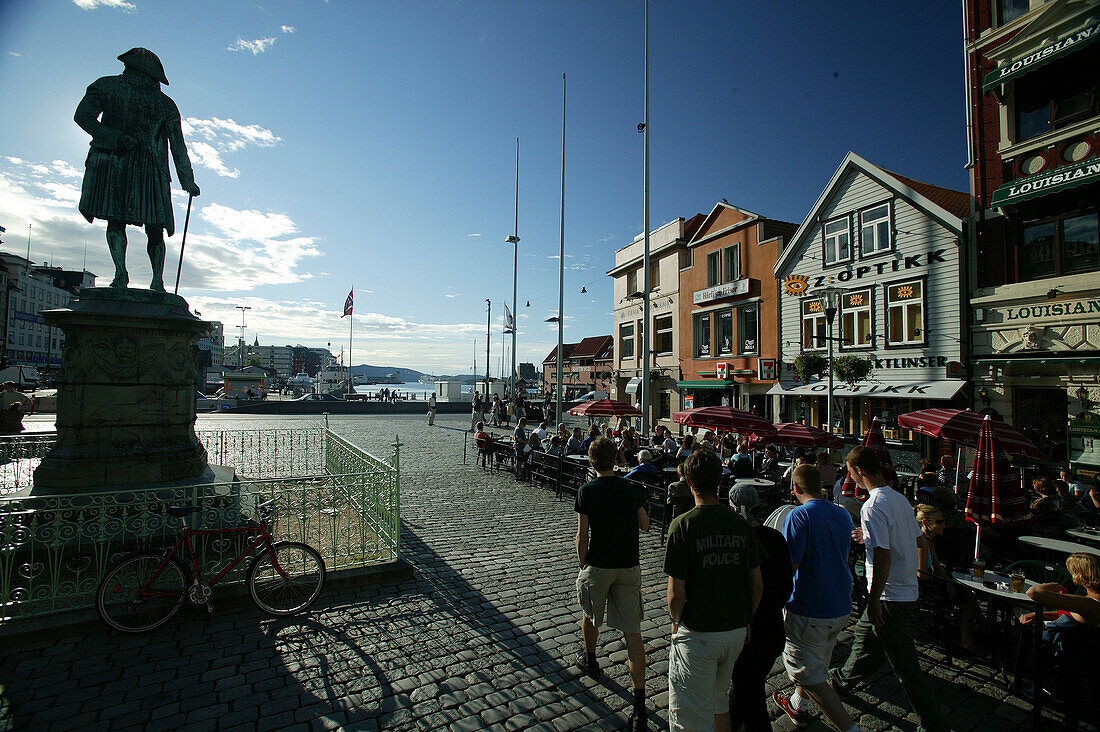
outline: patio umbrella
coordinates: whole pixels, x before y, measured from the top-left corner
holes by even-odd
[[[643,413],[632,405],[615,400],[607,399],[602,399],[583,403],[568,410],[569,414],[576,416],[584,416],[593,417],[597,416],[640,417]]]
[[[904,414],[898,417],[898,425],[926,435],[973,447],[977,446],[984,422],[989,421],[991,428],[1009,456],[1036,462],[1041,462],[1045,458],[1035,445],[1024,435],[1004,422],[991,420],[986,416],[973,411],[944,408],[934,408]]]
[[[746,433],[761,435],[771,435],[775,434],[775,428],[767,419],[743,410],[721,406],[712,406],[690,409],[671,415],[673,422],[687,426],[731,432]]]
[[[966,518],[977,526],[974,557],[978,560],[982,525],[1021,523],[1031,519],[1029,499],[1023,488],[1017,481],[1009,462],[1007,452],[990,417],[986,415],[980,426],[977,449],[965,512]]]
[[[775,436],[767,437],[762,437],[762,441],[782,446],[793,447],[815,448],[819,447],[838,448],[843,447],[843,441],[838,437],[818,428],[797,423],[780,423],[775,426]]]
[[[898,489],[898,479],[877,418],[873,418],[871,426],[859,444],[870,449],[878,456],[882,466],[883,476],[889,485],[896,490]],[[841,494],[846,497],[855,497],[864,502],[869,497],[869,493],[857,485],[849,473],[844,479],[841,488]]]

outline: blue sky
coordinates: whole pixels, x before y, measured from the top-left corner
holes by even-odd
[[[518,360],[539,362],[556,343],[556,329],[543,321],[557,310],[562,74],[569,76],[566,125],[566,341],[610,332],[613,253],[642,230],[642,139],[635,129],[643,114],[642,1],[411,1],[2,0],[0,8],[0,212],[6,250],[23,255],[32,224],[32,259],[79,269],[84,256],[104,286],[112,274],[101,221],[89,225],[75,211],[88,139],[71,118],[88,83],[123,70],[115,56],[136,45],[159,54],[181,115],[201,196],[194,201],[180,292],[203,317],[225,321],[227,337],[236,337],[240,305],[249,305],[247,336],[262,343],[346,346],[348,327],[339,314],[349,288],[356,287],[354,363],[412,367],[437,374],[471,370],[475,338],[483,369],[487,297],[493,301],[493,366],[498,367],[502,306],[511,299],[512,249],[515,138],[521,138]],[[650,0],[651,225],[709,210],[721,199],[769,217],[800,222],[848,150],[908,177],[967,191],[961,3],[935,0],[918,3],[691,0]],[[130,282],[143,287],[149,278],[142,231],[130,227]],[[175,274],[187,196],[177,191],[177,234],[170,241],[166,269]]]

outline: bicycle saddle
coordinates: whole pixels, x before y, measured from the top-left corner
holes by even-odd
[[[183,506],[170,506],[165,510],[171,516],[181,518],[191,514],[200,512],[201,508],[194,505],[185,505]]]

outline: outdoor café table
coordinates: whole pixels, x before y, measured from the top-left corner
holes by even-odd
[[[1072,537],[1082,539],[1086,541],[1096,542],[1100,542],[1100,533],[1090,533],[1086,531],[1078,529],[1067,529],[1065,533]],[[1092,551],[1096,551],[1094,548]]]
[[[1040,729],[1042,702],[1042,676],[1045,657],[1045,645],[1042,638],[1045,625],[1041,619],[1043,608],[1023,592],[1015,592],[1010,589],[1004,590],[995,587],[1000,583],[1011,584],[1011,578],[1006,575],[986,569],[982,580],[974,579],[969,573],[956,571],[951,573],[953,579],[961,585],[986,596],[990,600],[1029,608],[1036,613],[1036,620],[1031,624],[1035,629],[1034,641],[1035,663],[1035,672],[1033,702],[1033,722],[1036,729]],[[1013,684],[1014,693],[1020,694],[1021,682],[1017,667]],[[1011,621],[1006,613],[1003,626],[1006,632],[1004,648],[1007,654],[1008,626]],[[1025,579],[1025,591],[1038,583]],[[994,586],[986,586],[986,581]],[[1006,664],[1002,663],[1002,669]]]
[[[750,486],[758,488],[770,488],[775,486],[776,482],[772,480],[760,478],[743,478],[739,479],[734,479],[734,486]]]
[[[1063,554],[1071,554],[1079,552],[1093,553],[1097,553],[1097,548],[1068,541],[1037,536],[1024,535],[1019,537],[1019,542],[1043,549]]]

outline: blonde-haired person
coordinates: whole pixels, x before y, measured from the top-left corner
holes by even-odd
[[[1070,594],[1064,587],[1055,583],[1038,584],[1028,589],[1027,595],[1041,605],[1055,611],[1042,613],[1046,622],[1042,639],[1047,644],[1052,667],[1059,673],[1064,684],[1067,710],[1077,709],[1076,698],[1080,692],[1079,679],[1083,673],[1093,674],[1100,654],[1100,554],[1079,552],[1071,555],[1066,562],[1073,583],[1085,589],[1085,595]],[[1020,622],[1027,624],[1036,621],[1034,612],[1020,616]],[[1066,729],[1077,728],[1067,717]],[[1086,702],[1085,706],[1092,712],[1095,708],[1094,703]]]
[[[974,622],[980,617],[978,603],[971,592],[953,581],[948,571],[940,561],[936,550],[935,539],[944,534],[945,520],[940,508],[927,504],[919,504],[915,509],[915,514],[922,533],[917,539],[918,553],[918,582],[921,595],[936,597],[960,610],[960,645],[972,654],[977,650],[973,635]]]

